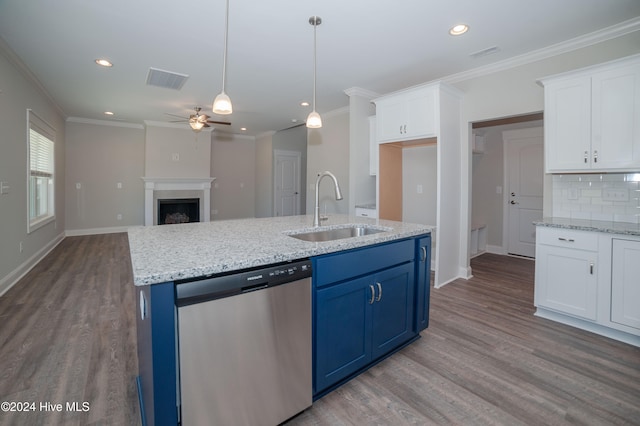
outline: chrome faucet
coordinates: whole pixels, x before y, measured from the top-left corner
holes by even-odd
[[[327,176],[331,177],[334,183],[336,200],[342,200],[343,198],[337,179],[332,173],[328,171],[324,171],[318,175],[315,185],[315,209],[313,225],[315,227],[320,227],[320,217],[319,194],[319,184],[323,177]]]

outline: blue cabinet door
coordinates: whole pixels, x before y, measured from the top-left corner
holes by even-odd
[[[371,341],[370,337],[371,313],[369,302],[372,296],[371,289],[372,280],[371,276],[353,280],[334,286],[317,290],[315,303],[316,307],[315,326],[315,344],[314,395],[366,366],[371,361]]]
[[[431,260],[431,236],[426,236],[416,240],[416,300],[415,331],[418,333],[428,327],[429,319],[430,286],[431,272],[430,268]]]
[[[414,309],[414,263],[410,262],[381,272],[375,275],[375,296],[371,305],[372,313],[372,360],[382,356],[414,337],[413,327]]]

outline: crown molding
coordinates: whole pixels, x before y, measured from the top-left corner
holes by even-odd
[[[67,122],[76,123],[97,125],[128,128],[143,129],[145,128],[142,124],[131,123],[122,121],[121,122],[117,121],[101,120],[95,119],[91,119],[79,117],[68,117],[65,121]]]
[[[369,99],[370,100],[381,96],[379,93],[366,89],[359,87],[352,87],[347,89],[346,90],[345,88],[344,93],[351,97],[352,96],[357,96]]]
[[[618,24],[543,48],[536,50],[508,59],[444,77],[438,80],[451,84],[483,76],[513,68],[555,56],[600,43],[605,41],[623,36],[640,30],[640,16]]]
[[[10,47],[0,35],[0,54],[6,57],[9,62],[19,71],[22,77],[26,78],[29,82],[35,86],[37,90],[41,93],[63,119],[66,120],[67,115],[60,106],[45,88],[33,73]]]

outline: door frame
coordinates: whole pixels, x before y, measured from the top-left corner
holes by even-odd
[[[278,199],[277,198],[277,175],[276,170],[279,156],[296,157],[297,179],[296,186],[298,194],[297,201],[296,213],[301,214],[301,186],[302,182],[301,169],[301,152],[289,150],[273,150],[273,177],[272,186],[273,197],[272,216],[275,217],[277,212]]]
[[[510,180],[508,162],[508,154],[507,156],[509,142],[504,137],[504,130],[503,133],[503,189],[502,193],[503,197],[503,215],[502,250],[502,254],[508,255],[509,229],[509,203],[510,197],[508,189]],[[543,168],[541,171],[544,180],[544,126],[536,126],[519,129],[507,130],[511,132],[517,131],[522,133],[524,137],[540,137],[543,150]],[[544,184],[543,184],[543,201],[544,199]],[[544,204],[543,206],[543,217],[544,215]]]

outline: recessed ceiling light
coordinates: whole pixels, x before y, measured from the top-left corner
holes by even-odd
[[[305,101],[303,101],[299,104],[302,106],[306,106],[305,107],[310,105],[309,102]]]
[[[96,59],[95,62],[97,64],[104,67],[112,67],[113,65],[109,60],[101,58],[102,59]]]
[[[241,127],[240,129],[241,131],[245,131],[248,129],[245,127]]]
[[[449,30],[449,34],[456,36],[459,35],[463,34],[467,32],[469,28],[467,25],[463,24],[458,24],[453,27]]]
[[[113,112],[109,111],[105,111],[104,114],[106,115],[113,116],[114,114]]]
[[[298,121],[298,120],[294,118],[294,119],[291,120],[292,123],[297,123]]]

